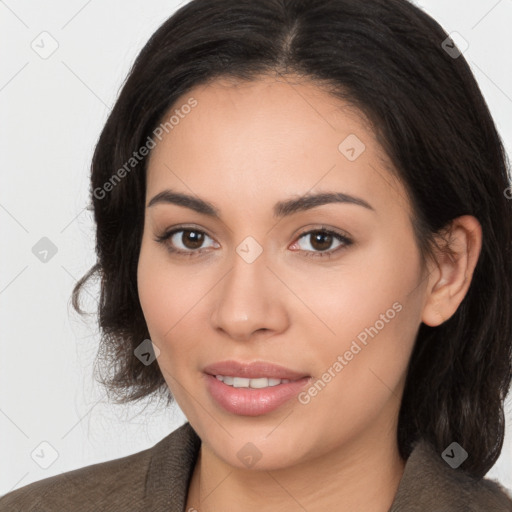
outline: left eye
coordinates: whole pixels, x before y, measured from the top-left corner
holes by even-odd
[[[307,256],[315,256],[323,257],[324,253],[328,257],[344,247],[351,245],[352,241],[348,237],[327,229],[320,229],[306,232],[299,237],[297,244],[303,250],[312,254],[307,254]],[[305,244],[306,246],[299,244],[302,239],[307,240],[309,238],[310,242]],[[338,245],[333,249],[331,247],[334,241],[338,241]],[[313,248],[313,251],[307,248],[308,245]]]

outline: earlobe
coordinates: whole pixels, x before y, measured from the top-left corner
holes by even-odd
[[[474,216],[465,215],[454,219],[446,230],[441,242],[441,248],[436,250],[435,269],[430,273],[427,290],[427,294],[422,315],[422,322],[433,327],[440,325],[450,318],[456,311],[468,291],[471,281],[480,253],[482,241],[482,232],[481,225]]]

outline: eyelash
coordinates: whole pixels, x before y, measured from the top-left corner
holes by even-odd
[[[335,254],[353,244],[352,240],[346,236],[325,227],[322,227],[301,233],[296,240],[298,241],[305,236],[317,233],[321,233],[331,235],[343,244],[334,250],[324,251],[306,251],[305,257],[311,257],[330,258]],[[154,240],[165,245],[167,250],[171,253],[186,257],[193,257],[198,256],[206,250],[202,249],[184,251],[176,249],[166,242],[175,234],[180,232],[187,231],[203,234],[209,236],[204,231],[188,226],[179,226],[156,237]]]

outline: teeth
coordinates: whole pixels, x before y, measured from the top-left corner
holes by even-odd
[[[284,384],[290,382],[289,379],[259,378],[255,378],[253,379],[237,377],[228,376],[216,375],[216,378],[226,384],[236,388],[253,388],[258,389],[275,386],[280,384]]]

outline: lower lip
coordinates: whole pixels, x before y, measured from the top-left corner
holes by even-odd
[[[260,389],[246,388],[236,388],[225,384],[212,375],[205,374],[209,393],[218,404],[227,411],[234,414],[248,416],[258,416],[275,410],[298,394],[311,379],[310,377],[305,377],[296,381]]]

